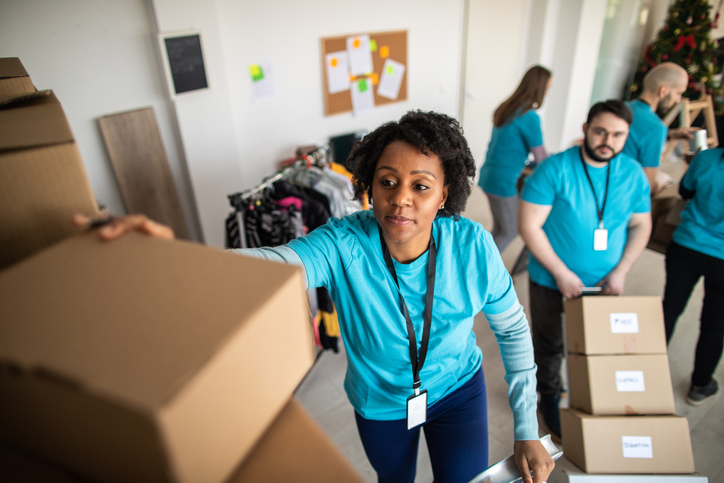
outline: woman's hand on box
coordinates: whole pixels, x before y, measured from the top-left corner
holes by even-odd
[[[111,240],[117,238],[125,233],[135,231],[144,233],[148,235],[171,240],[175,238],[173,231],[170,227],[156,222],[143,215],[130,215],[122,217],[112,217],[105,219],[93,219],[81,214],[77,214],[73,216],[73,223],[78,227],[97,228],[97,232],[100,238],[104,240]]]

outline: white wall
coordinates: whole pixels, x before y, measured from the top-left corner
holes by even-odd
[[[527,59],[531,62],[540,62],[553,71],[553,83],[544,104],[545,115],[543,119],[546,146],[551,153],[566,149],[582,137],[581,127],[586,118],[589,109],[605,16],[607,0],[535,0],[537,15],[531,15],[530,23],[542,23],[542,29],[538,26],[532,29],[528,41]]]
[[[396,119],[410,109],[434,109],[457,117],[460,102],[463,0],[370,0],[362,3],[327,0],[287,1],[197,0],[68,0],[61,2],[38,0],[1,0],[0,5],[0,57],[20,56],[38,88],[53,88],[63,104],[76,137],[96,196],[115,213],[123,213],[121,197],[95,121],[99,116],[149,105],[154,106],[185,214],[194,238],[215,246],[223,246],[224,220],[230,209],[226,195],[254,186],[277,169],[278,160],[292,155],[296,146],[313,142],[323,143],[332,135],[373,128],[386,121]],[[392,30],[408,30],[408,101],[380,107],[360,118],[347,114],[324,117],[320,41],[321,37]],[[169,101],[156,33],[190,28],[201,30],[211,89]],[[277,99],[257,104],[252,102],[248,65],[270,59],[275,70]]]
[[[143,0],[108,1],[68,0],[61,2],[34,0],[1,0],[0,5],[0,57],[19,57],[38,89],[53,89],[63,106],[80,150],[91,185],[97,199],[117,215],[125,212],[117,183],[95,119],[104,115],[150,106],[154,108],[174,180],[176,184],[190,234],[195,239],[199,239],[194,203],[178,139],[173,106],[166,100],[164,80],[158,69],[157,46],[148,3]]]
[[[493,126],[492,118],[495,108],[503,101],[512,94],[529,66],[524,64],[524,57],[529,11],[529,0],[510,0],[503,2],[496,0],[469,0],[465,74],[465,99],[463,111],[463,127],[472,152],[479,168],[484,161]]]

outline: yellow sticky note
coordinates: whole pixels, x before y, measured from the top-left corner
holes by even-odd
[[[249,69],[253,80],[255,81],[263,79],[264,76],[262,70],[260,66],[256,64],[252,64],[254,65],[250,65]]]
[[[382,58],[386,58],[389,57],[389,46],[381,46],[379,50],[381,59]]]
[[[357,78],[353,75],[351,75],[349,76],[350,82],[354,82],[356,79]]]
[[[379,81],[379,77],[378,74],[374,73],[372,73],[371,75],[370,73],[370,78],[373,85],[378,85]]]
[[[355,38],[353,42],[353,45],[355,49],[359,48],[361,44],[361,41],[357,38]]]
[[[338,63],[338,59],[336,58],[332,58],[330,62],[332,68],[337,67]]]
[[[377,50],[377,45],[375,40],[370,40],[370,48],[371,52],[376,52]]]

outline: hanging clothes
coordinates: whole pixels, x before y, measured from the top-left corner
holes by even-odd
[[[258,186],[245,192],[228,196],[234,210],[226,219],[226,248],[251,248],[282,245],[293,239],[304,235],[327,222],[330,217],[342,217],[369,206],[366,199],[360,200],[355,199],[353,186],[351,182],[352,176],[343,166],[326,161],[329,147],[325,146],[295,161]],[[339,324],[336,310],[326,289],[322,287],[308,291],[316,343],[318,347],[338,352]]]

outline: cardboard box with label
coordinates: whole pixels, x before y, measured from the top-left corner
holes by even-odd
[[[574,353],[593,355],[632,354],[666,354],[666,344],[661,297],[652,296],[584,296],[564,302],[567,350]]]
[[[73,214],[95,215],[98,210],[79,152],[62,108],[52,91],[40,91],[32,94],[3,98],[0,102],[0,207],[0,270],[74,233],[74,229],[70,221]]]
[[[0,58],[0,97],[11,96],[35,92],[35,88],[27,72],[19,58]]]
[[[709,479],[705,476],[698,474],[658,475],[644,474],[626,475],[606,473],[608,474],[587,474],[564,457],[557,459],[554,470],[547,479],[547,483],[709,483]]]
[[[561,429],[563,437],[563,450],[566,458],[588,473],[597,474],[603,473],[632,474],[650,473],[655,474],[690,474],[695,471],[687,418],[672,415],[666,416],[595,416],[571,409],[561,409]]]
[[[313,355],[306,294],[300,268],[259,260],[184,242],[163,240],[132,232],[113,242],[101,242],[93,232],[71,237],[0,273],[0,395],[0,440],[13,447],[23,449],[94,480],[148,482],[221,482],[227,479],[276,418],[312,364]]]
[[[656,414],[675,414],[675,407],[667,354],[591,356],[570,353],[567,357],[569,372],[569,393],[571,406],[594,415],[633,415]]]

